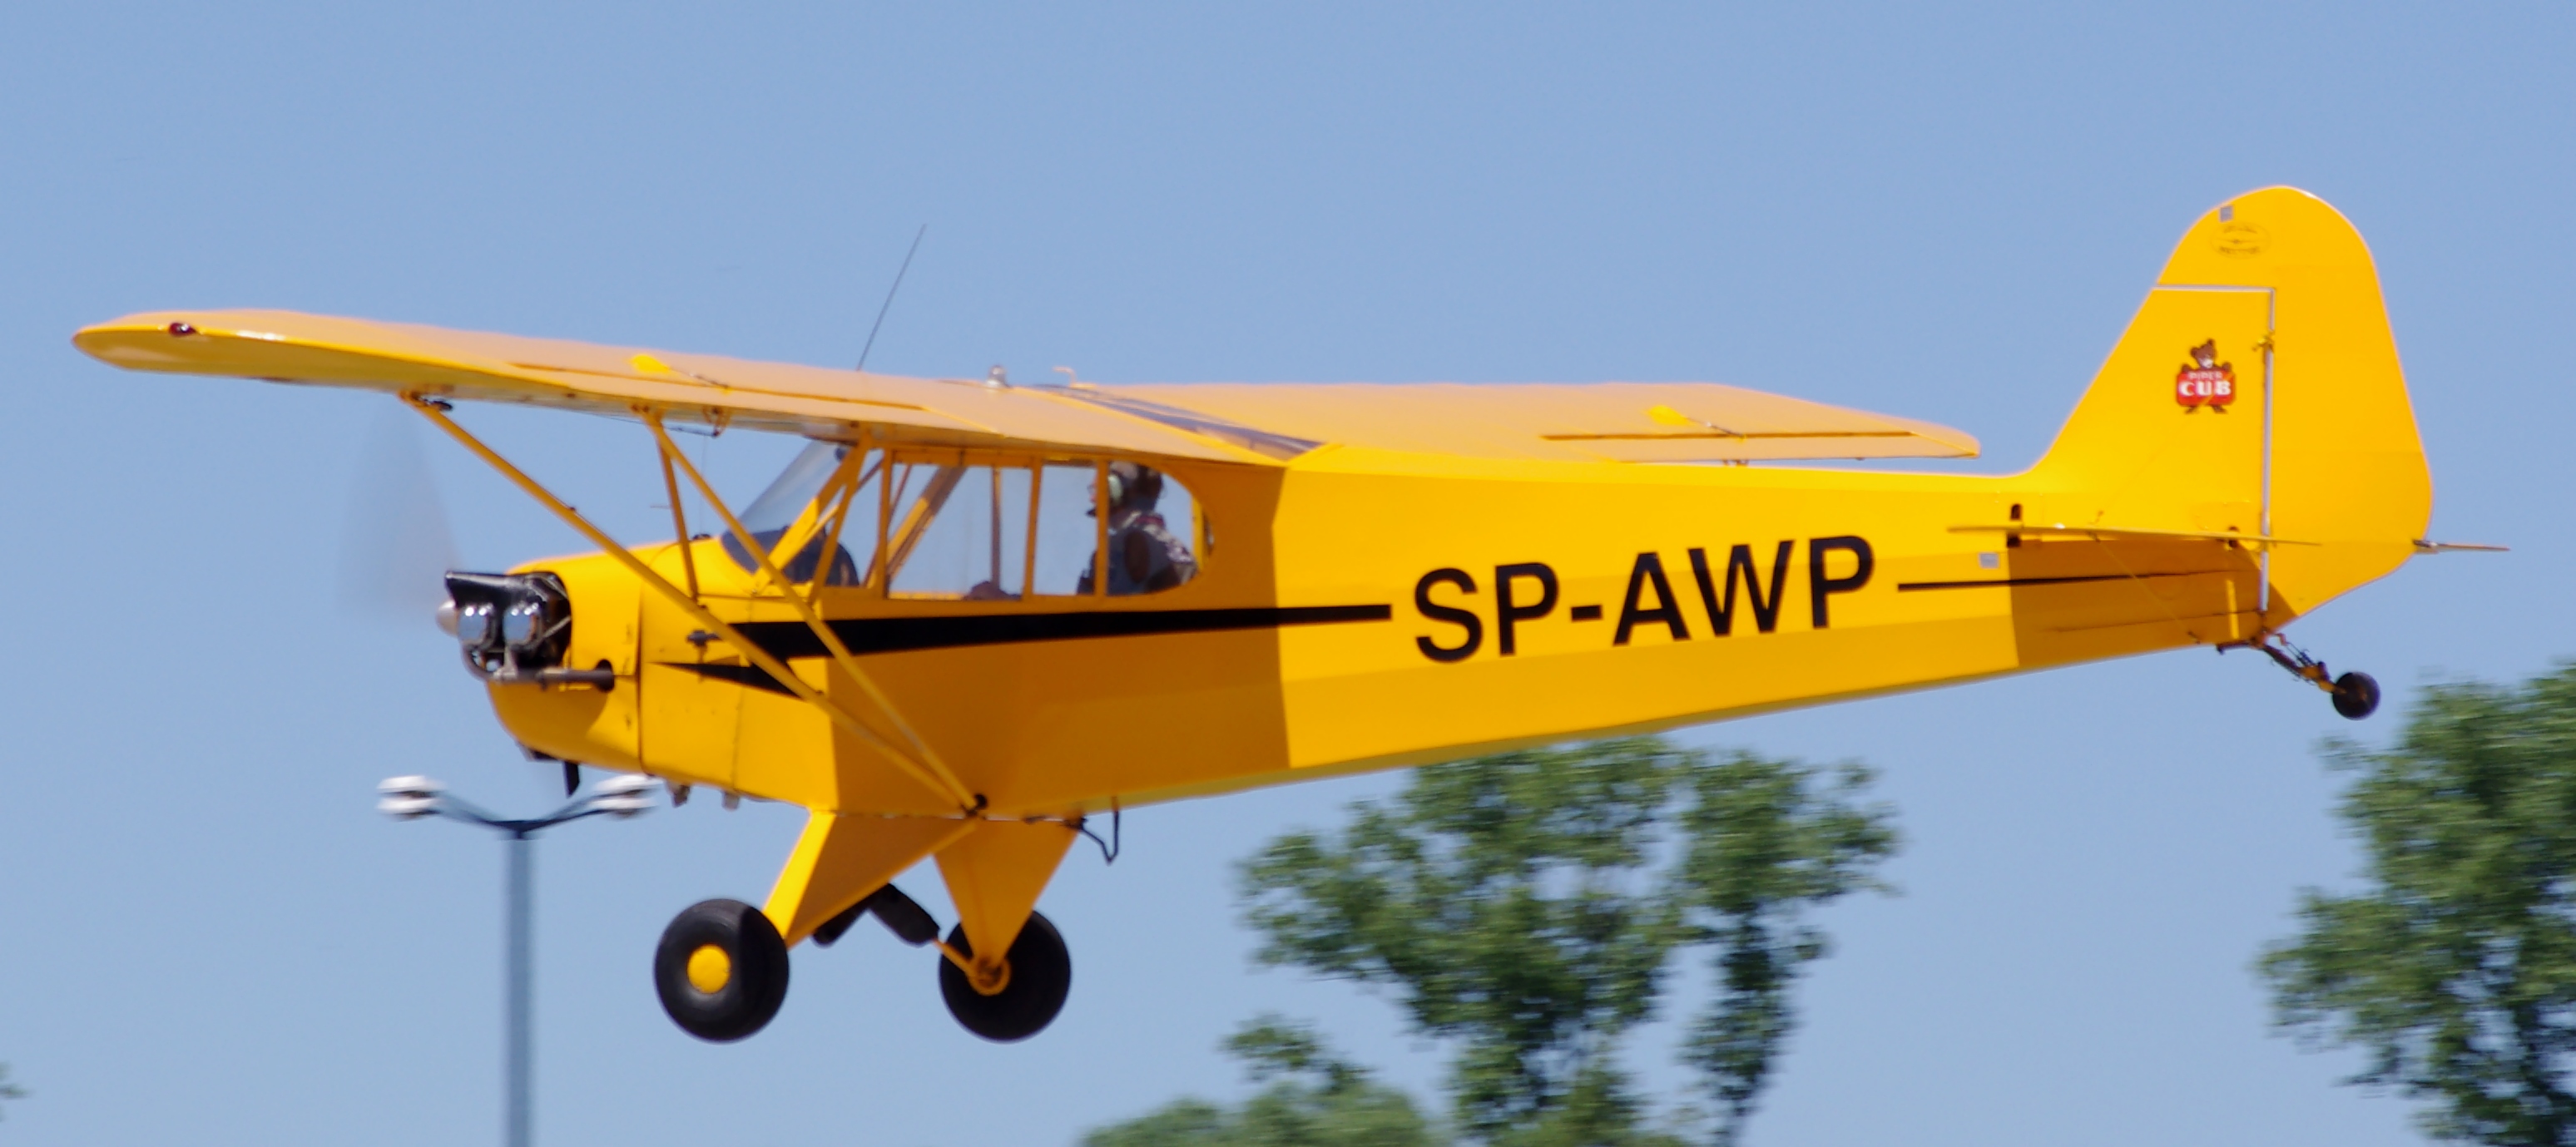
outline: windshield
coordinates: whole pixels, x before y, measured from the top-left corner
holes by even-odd
[[[850,452],[847,444],[816,440],[803,449],[739,516],[742,525],[764,550],[774,548],[820,494]],[[812,580],[821,561],[824,538],[818,535],[783,565],[781,571],[792,584]],[[859,568],[845,543],[837,546],[825,581],[827,585],[856,585],[862,580]],[[744,570],[757,570],[758,561],[738,536],[728,532],[722,542],[726,551]],[[869,487],[873,475],[861,473],[861,489],[852,501],[862,515],[872,516],[874,496]],[[844,541],[874,542],[864,531],[844,531]]]
[[[781,529],[793,523],[813,500],[850,449],[848,445],[827,441],[815,441],[808,444],[740,515],[742,525],[755,533]]]

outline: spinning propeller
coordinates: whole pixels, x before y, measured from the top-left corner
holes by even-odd
[[[355,475],[348,485],[349,499],[342,539],[338,594],[342,608],[353,615],[407,625],[433,619],[453,637],[458,622],[445,577],[461,562],[443,499],[413,419],[398,408],[381,414],[365,439]],[[579,786],[578,765],[548,760],[539,763],[562,769],[567,797]]]
[[[368,434],[349,492],[339,583],[340,604],[354,614],[413,624],[437,615],[448,597],[443,578],[460,560],[435,478],[411,418],[397,408],[385,412]]]

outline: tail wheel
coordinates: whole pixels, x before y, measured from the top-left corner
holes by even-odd
[[[660,1000],[673,1021],[687,1033],[709,1042],[732,1042],[757,1033],[774,1017],[782,1005],[790,977],[787,948],[771,921],[758,909],[733,899],[714,899],[698,903],[679,913],[665,930],[654,958],[654,978]]]
[[[2339,715],[2352,720],[2361,720],[2374,713],[2381,700],[2381,690],[2374,678],[2364,672],[2346,672],[2335,680],[2332,692],[2332,703]]]
[[[1069,994],[1071,975],[1069,952],[1060,934],[1043,915],[1033,911],[1007,955],[1008,975],[1000,990],[989,995],[978,991],[966,973],[944,957],[939,966],[941,993],[954,1018],[969,1031],[994,1042],[1013,1042],[1031,1037],[1048,1026],[1060,1011]],[[962,926],[951,929],[947,943],[963,955],[972,955]]]

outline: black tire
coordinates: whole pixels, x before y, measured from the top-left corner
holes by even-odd
[[[941,993],[954,1018],[967,1030],[987,1040],[1007,1043],[1026,1039],[1047,1027],[1057,1016],[1069,995],[1071,976],[1070,954],[1060,934],[1046,917],[1033,911],[1007,955],[1010,975],[1002,991],[991,996],[978,992],[963,971],[943,955],[939,965]],[[951,929],[947,942],[962,954],[972,955],[961,925]]]
[[[2374,678],[2365,673],[2356,671],[2343,674],[2335,680],[2332,702],[2337,713],[2350,720],[2361,720],[2373,714],[2381,702],[2381,690]]]
[[[789,960],[786,945],[770,920],[758,908],[730,899],[709,899],[678,913],[662,935],[654,961],[655,986],[666,1012],[682,1030],[709,1042],[736,1042],[760,1031],[780,1011],[789,982]],[[708,947],[722,954],[722,979],[710,990],[692,977],[690,964]],[[707,967],[701,966],[702,977],[713,978]],[[716,964],[710,955],[703,964]]]

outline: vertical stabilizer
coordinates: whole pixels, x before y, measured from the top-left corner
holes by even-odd
[[[2196,220],[2058,438],[2030,476],[2038,490],[2026,518],[2036,523],[2238,533],[2282,539],[2267,549],[2266,625],[2276,626],[2403,563],[2430,519],[2430,480],[2370,253],[2355,228],[2330,205],[2302,191],[2278,186],[2238,196]]]

